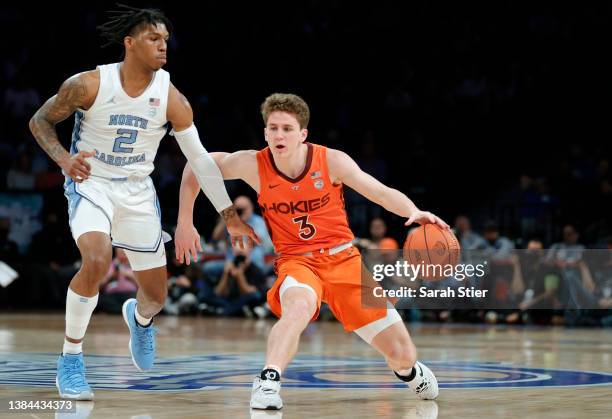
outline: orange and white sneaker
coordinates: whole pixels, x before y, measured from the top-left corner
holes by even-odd
[[[439,393],[438,384],[436,377],[430,369],[419,361],[417,361],[414,366],[416,373],[413,379],[409,381],[406,378],[395,373],[398,378],[406,383],[412,392],[416,394],[417,398],[424,400],[432,400],[436,399]]]

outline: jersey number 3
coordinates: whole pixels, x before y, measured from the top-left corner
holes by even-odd
[[[126,129],[122,128],[117,130],[117,134],[121,136],[115,138],[115,140],[112,151],[115,153],[132,153],[134,148],[130,147],[124,147],[123,144],[131,144],[135,143],[138,134],[138,130]]]
[[[296,217],[292,219],[293,223],[300,223],[299,237],[304,240],[308,240],[312,238],[316,233],[316,227],[312,224],[308,223],[308,219],[309,215],[302,216]]]

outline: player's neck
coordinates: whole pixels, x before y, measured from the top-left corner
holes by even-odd
[[[303,172],[307,163],[308,151],[308,144],[303,143],[292,153],[281,157],[273,156],[275,165],[279,171],[290,178],[294,179],[301,175]]]
[[[150,84],[155,72],[147,68],[130,57],[126,57],[124,61],[120,64],[120,68],[119,72],[122,86],[125,92],[132,97],[136,97],[143,93],[144,91]]]

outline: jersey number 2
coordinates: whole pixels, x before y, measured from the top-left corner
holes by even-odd
[[[296,217],[292,219],[293,223],[300,223],[299,237],[304,240],[308,240],[312,238],[316,233],[316,227],[312,224],[308,223],[308,219],[309,215],[303,215],[305,216]]]
[[[138,130],[126,129],[122,128],[117,130],[117,134],[121,136],[115,138],[115,140],[112,151],[115,153],[132,153],[134,148],[130,147],[124,147],[123,144],[131,144],[135,143],[138,134]]]

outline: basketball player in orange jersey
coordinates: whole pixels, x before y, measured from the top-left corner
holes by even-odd
[[[358,249],[351,245],[354,238],[347,221],[343,197],[343,183],[397,215],[408,218],[406,225],[432,223],[448,228],[446,223],[432,213],[419,210],[406,195],[381,183],[360,169],[353,159],[341,151],[306,142],[310,108],[300,97],[290,94],[273,94],[260,106],[265,124],[264,135],[269,147],[259,151],[240,151],[233,153],[211,153],[220,168],[225,179],[244,179],[258,194],[258,201],[267,224],[278,256],[275,265],[278,278],[266,297],[272,311],[280,318],[271,330],[268,341],[265,367],[252,386],[251,408],[276,410],[283,407],[279,393],[281,375],[297,350],[300,335],[309,322],[317,318],[321,301],[325,301],[346,330],[355,332],[384,356],[389,367],[420,399],[435,399],[438,394],[438,382],[431,370],[417,360],[416,349],[397,311],[390,305],[386,308],[364,308],[361,299],[361,257]],[[196,179],[187,164],[182,179],[178,225],[175,240],[177,258],[187,260],[199,250],[199,236],[192,223],[193,205],[199,190]]]

